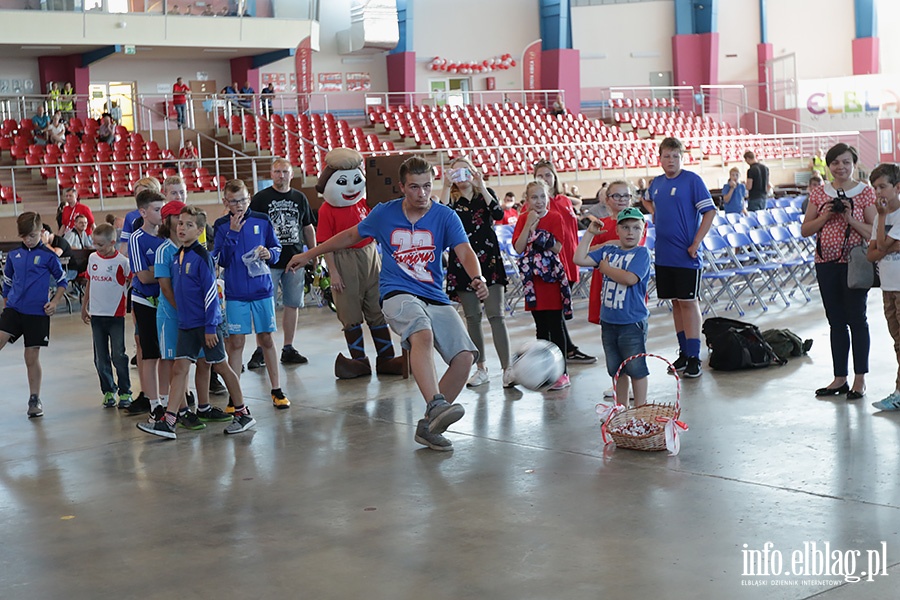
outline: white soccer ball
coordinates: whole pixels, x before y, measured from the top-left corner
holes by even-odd
[[[534,340],[526,343],[513,354],[511,366],[515,382],[533,391],[542,391],[553,385],[564,374],[565,362],[562,353],[556,345],[546,340]]]

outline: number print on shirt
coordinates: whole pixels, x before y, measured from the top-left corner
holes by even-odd
[[[413,231],[404,229],[397,229],[392,232],[391,239],[391,244],[395,249],[392,255],[399,268],[416,280],[430,283],[434,281],[432,273],[427,268],[430,263],[435,260],[435,248],[432,233],[426,230]]]

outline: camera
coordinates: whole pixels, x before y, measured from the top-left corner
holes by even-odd
[[[832,200],[832,212],[836,214],[842,214],[846,210],[846,206],[843,202],[847,197],[843,189],[836,189],[837,197]]]

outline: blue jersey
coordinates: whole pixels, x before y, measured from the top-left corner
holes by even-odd
[[[185,330],[204,327],[207,334],[215,334],[221,318],[214,264],[209,253],[198,241],[189,247],[179,248],[173,258],[171,271],[174,294],[177,306],[178,324],[179,329]]]
[[[160,292],[158,283],[154,282],[149,284],[142,283],[137,276],[139,271],[149,270],[154,267],[156,251],[165,240],[138,228],[131,236],[129,240],[129,267],[134,276],[132,282],[132,300],[143,298],[148,299],[154,299],[158,297]]]
[[[58,256],[50,249],[39,241],[34,248],[30,249],[23,244],[8,253],[7,260],[3,271],[2,294],[6,301],[7,306],[23,314],[34,315],[45,315],[44,308],[49,298],[49,283],[55,282],[57,288],[67,288],[67,281]]]
[[[748,194],[746,187],[743,183],[738,183],[728,202],[723,205],[723,209],[726,214],[737,213],[741,213],[744,208],[744,201]],[[730,183],[725,183],[722,188],[722,192],[723,198],[731,190]]]
[[[442,257],[443,250],[469,242],[462,223],[454,210],[437,202],[432,202],[431,207],[413,226],[402,211],[402,198],[378,205],[371,212],[358,226],[359,235],[376,238],[382,249],[382,266],[379,283],[382,298],[390,292],[405,292],[443,304],[450,304],[450,300],[443,290],[444,272]]]
[[[136,209],[127,213],[124,218],[124,222],[119,241],[122,242],[128,243],[131,236],[134,230],[134,224],[137,219],[140,218],[140,211]]]
[[[267,248],[271,255],[267,263],[271,268],[279,261],[281,246],[267,215],[253,211],[247,211],[244,215],[243,225],[239,233],[230,229],[230,215],[223,216],[215,222],[215,237],[213,257],[224,270],[223,278],[226,284],[225,293],[226,300],[252,301],[275,296],[271,275],[267,274],[251,277],[242,259],[243,255],[260,246]]]
[[[599,264],[605,257],[611,266],[633,273],[639,278],[638,282],[630,286],[618,283],[609,277],[603,277],[601,321],[620,325],[642,322],[650,316],[646,301],[651,259],[650,250],[642,246],[626,250],[616,246],[605,245],[587,255]]]
[[[648,198],[654,203],[654,219],[656,227],[656,242],[655,253],[657,265],[662,266],[696,269],[701,268],[702,264],[699,253],[695,259],[686,252],[693,243],[700,225],[702,214],[716,209],[708,190],[700,177],[692,172],[683,170],[676,176],[670,179],[664,175],[656,177],[651,183],[648,189]]]
[[[154,266],[154,275],[157,279],[164,278],[172,278],[171,274],[173,258],[179,249],[170,239],[166,239],[156,250]],[[160,291],[157,317],[162,316],[167,319],[176,320],[178,315],[175,309]]]

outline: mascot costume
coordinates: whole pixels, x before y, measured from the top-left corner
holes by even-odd
[[[339,353],[335,362],[335,376],[340,379],[350,379],[371,374],[371,366],[365,351],[362,325],[363,319],[367,323],[377,351],[376,370],[378,374],[402,375],[408,377],[405,357],[396,357],[388,326],[385,321],[379,301],[379,277],[381,262],[373,238],[366,238],[352,247],[323,256],[331,276],[332,291],[337,315],[342,324],[349,351],[350,359]],[[325,200],[318,213],[317,241],[321,243],[341,232],[357,225],[370,212],[365,199],[366,181],[363,171],[363,156],[356,151],[346,148],[336,148],[325,156],[325,166],[315,187]]]

